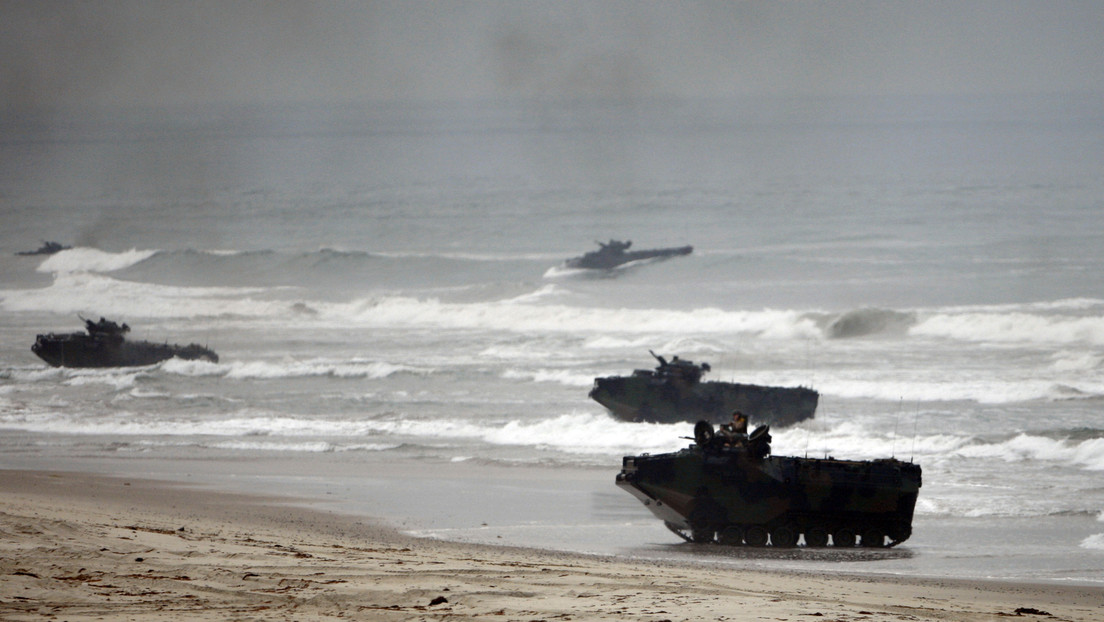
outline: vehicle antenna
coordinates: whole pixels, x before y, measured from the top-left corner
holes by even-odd
[[[903,396],[899,398],[899,404],[897,412],[895,415],[895,423],[891,447],[891,457],[895,457],[895,445],[898,432],[899,419],[903,402]]]
[[[917,402],[914,415],[914,431],[912,453],[910,457],[910,463],[914,461],[915,450],[917,431],[917,425],[919,410],[919,403]]]
[[[812,339],[811,337],[805,340],[805,365],[809,375],[809,388],[815,388],[815,371],[811,363],[811,359]]]

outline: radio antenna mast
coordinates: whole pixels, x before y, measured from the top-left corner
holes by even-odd
[[[917,403],[914,415],[914,430],[913,441],[912,454],[910,457],[910,462],[913,462],[915,453],[915,449],[917,433],[917,426],[919,410],[919,403]]]
[[[895,457],[895,448],[896,440],[898,433],[899,418],[901,413],[901,409],[903,404],[903,396],[899,398],[899,404],[898,409],[895,415],[895,422],[893,436],[891,444],[891,457]]]

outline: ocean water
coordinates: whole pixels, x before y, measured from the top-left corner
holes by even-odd
[[[502,103],[149,110],[48,111],[0,118],[0,468],[60,468],[185,480],[201,485],[320,499],[336,508],[385,518],[416,535],[747,566],[1104,583],[1104,109],[1095,98],[951,99]],[[889,552],[747,551],[683,544],[613,482],[622,456],[685,447],[692,426],[619,423],[586,397],[593,378],[654,366],[648,350],[711,363],[711,379],[816,388],[822,396],[815,420],[772,432],[774,454],[914,460],[925,469],[913,538]],[[29,352],[37,333],[80,331],[80,316],[128,322],[132,338],[208,345],[221,355],[219,364],[173,360],[141,369],[52,369]],[[693,255],[600,273],[565,269],[562,262],[610,238],[632,239],[635,249],[693,244]],[[45,238],[75,246],[51,257],[17,255]]]

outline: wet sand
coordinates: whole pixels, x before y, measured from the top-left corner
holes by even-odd
[[[1020,619],[1098,621],[1104,608],[1104,588],[982,581],[911,579],[808,572],[769,572],[723,569],[704,564],[658,562],[409,538],[371,520],[285,504],[286,500],[219,493],[163,482],[59,472],[0,470],[0,620],[269,620],[273,619],[434,620],[987,620]]]

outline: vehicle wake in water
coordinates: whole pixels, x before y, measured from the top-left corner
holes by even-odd
[[[1104,433],[1098,413],[1104,397],[1104,238],[1098,222],[1104,185],[1083,141],[1100,135],[1100,125],[1054,114],[1045,106],[1022,120],[993,125],[988,114],[915,125],[895,106],[876,125],[842,112],[836,120],[773,118],[769,132],[741,121],[747,109],[702,104],[671,116],[661,105],[617,116],[616,148],[590,152],[586,139],[610,120],[609,110],[439,107],[431,110],[297,111],[295,139],[277,132],[195,133],[151,117],[75,118],[46,139],[25,136],[34,126],[12,127],[0,149],[5,161],[65,162],[45,185],[0,171],[5,206],[0,246],[0,468],[58,468],[161,477],[247,490],[325,499],[337,508],[385,517],[408,531],[435,537],[744,564],[826,568],[823,558],[707,552],[680,542],[611,482],[625,456],[679,452],[693,432],[691,423],[634,423],[618,420],[587,396],[596,378],[630,374],[648,350],[711,363],[710,381],[810,389],[820,394],[814,418],[771,430],[774,455],[858,461],[892,457],[924,468],[911,538],[889,551],[848,551],[844,571],[1102,582]],[[30,351],[38,334],[71,326],[78,316],[128,323],[135,341],[201,343],[218,353],[218,362],[174,358],[137,368],[80,369],[49,366]],[[660,246],[693,243],[693,254],[598,275],[555,269],[594,239],[629,238]],[[61,239],[74,246],[48,256],[15,255],[35,239]],[[934,157],[899,167],[900,144],[926,150]],[[862,146],[846,163],[835,157],[840,143]],[[1008,143],[1044,145],[1030,154],[1006,149]],[[209,177],[183,179],[181,170],[209,172]],[[498,114],[517,130],[496,132]],[[687,131],[694,118],[710,131]]]

